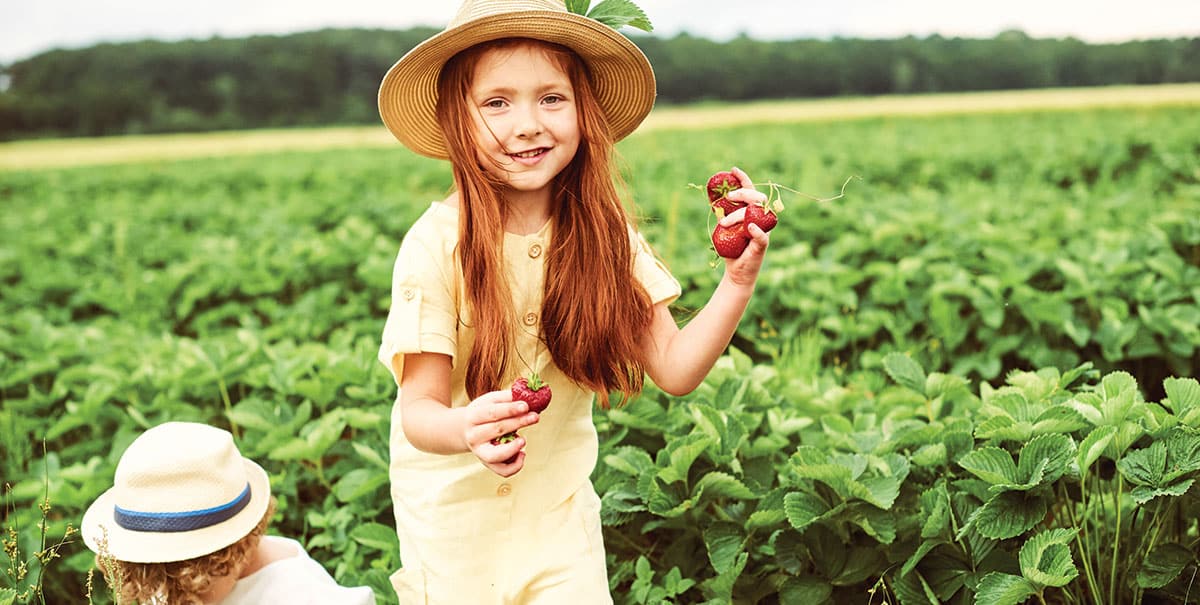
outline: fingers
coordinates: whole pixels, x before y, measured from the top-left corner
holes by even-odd
[[[747,253],[754,253],[761,254],[765,251],[769,244],[769,235],[760,227],[754,223],[747,224],[747,232],[750,236],[751,240],[743,256]]]
[[[733,191],[727,194],[726,198],[732,201],[747,203],[755,203],[760,204],[765,203],[768,198],[766,194],[751,188],[742,188]]]
[[[527,402],[521,401],[509,401],[499,403],[475,406],[473,402],[468,411],[468,419],[471,424],[480,425],[498,422],[508,418],[519,416],[529,411]]]
[[[506,441],[493,445],[489,442],[479,447],[476,454],[479,459],[486,464],[491,464],[506,463],[523,450],[527,443],[525,439],[519,435],[514,435],[511,441]]]
[[[735,177],[737,177],[742,187],[753,189],[754,187],[753,183],[748,175],[741,169],[735,166],[731,170]]]
[[[742,221],[746,211],[744,207],[743,207],[723,217],[719,222],[720,225],[725,226],[730,226]],[[731,200],[734,192],[726,196]]]
[[[539,414],[532,412],[504,418],[498,421],[490,421],[474,425],[467,430],[467,442],[472,448],[485,444],[489,444],[492,440],[497,439],[531,425],[536,424],[539,420]]]
[[[498,462],[490,463],[485,463],[485,466],[500,476],[505,478],[513,476],[523,468],[526,455],[523,451],[519,451],[510,458]]]

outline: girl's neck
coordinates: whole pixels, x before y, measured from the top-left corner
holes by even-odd
[[[504,223],[504,230],[517,235],[526,235],[538,232],[550,217],[550,196],[549,191],[545,189],[533,192],[523,192],[510,189],[504,192],[506,208]]]

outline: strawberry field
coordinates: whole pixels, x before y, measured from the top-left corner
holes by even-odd
[[[1192,106],[898,118],[642,133],[619,145],[646,233],[685,288],[674,310],[682,322],[702,306],[721,275],[708,241],[713,222],[703,193],[687,186],[735,163],[761,184],[771,181],[812,195],[828,202],[782,191],[783,210],[754,299],[727,355],[693,394],[673,398],[651,386],[624,409],[596,412],[602,451],[593,479],[602,498],[610,577],[616,603],[1199,603],[1200,351],[1200,123]],[[391,520],[386,471],[388,418],[395,387],[374,356],[389,301],[391,264],[406,227],[450,185],[447,165],[415,156],[397,147],[0,173],[0,434],[5,554],[0,555],[0,603],[38,601],[29,590],[40,582],[47,603],[85,602],[91,554],[67,528],[111,481],[116,459],[137,433],[165,420],[196,420],[232,429],[245,453],[268,469],[280,508],[272,532],[297,537],[342,583],[374,586],[381,604],[396,602],[386,576],[402,564]],[[96,576],[91,601],[111,600]]]

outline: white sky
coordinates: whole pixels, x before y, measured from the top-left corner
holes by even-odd
[[[1200,0],[781,0],[635,0],[647,13],[661,37],[684,31],[719,41],[743,33],[759,39],[842,36],[887,38],[938,33],[946,36],[989,37],[1005,29],[1020,29],[1035,37],[1076,37],[1093,43],[1167,37],[1200,37]],[[0,63],[9,63],[52,48],[85,46],[104,41],[230,37],[262,33],[284,33],[331,27],[370,27],[401,29],[417,25],[444,26],[458,8],[459,0],[202,0],[0,0]]]

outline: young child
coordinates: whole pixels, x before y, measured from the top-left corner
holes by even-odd
[[[653,69],[637,47],[614,29],[565,10],[562,0],[466,0],[447,29],[412,49],[384,76],[379,95],[381,118],[394,135],[414,152],[451,161],[455,189],[445,201],[433,202],[405,235],[394,266],[392,300],[379,351],[380,361],[391,370],[400,390],[392,412],[390,479],[403,568],[391,577],[401,603],[507,603],[572,604],[611,603],[600,526],[600,503],[589,478],[597,460],[598,440],[591,414],[595,395],[605,407],[611,392],[625,401],[641,390],[644,374],[669,393],[686,394],[698,385],[727,346],[751,296],[768,241],[765,232],[750,225],[752,241],[741,257],[726,261],[724,276],[707,304],[681,331],[667,308],[681,288],[631,224],[614,185],[613,143],[633,131],[650,111],[655,97]],[[513,379],[534,373],[552,388],[553,402],[540,416],[510,394]],[[729,196],[749,202],[766,200],[738,170],[743,188]],[[742,220],[737,212],[721,220],[728,225]],[[519,430],[513,441],[492,440]]]
[[[266,473],[258,464],[241,456],[229,432],[203,424],[170,421],[152,428],[135,439],[123,454],[116,468],[114,486],[103,494],[86,510],[81,527],[85,544],[98,555],[97,561],[107,580],[114,579],[121,584],[112,587],[122,602],[149,605],[271,605],[321,604],[374,605],[375,596],[369,587],[341,588],[321,565],[312,560],[296,540],[264,535],[275,506]]]

